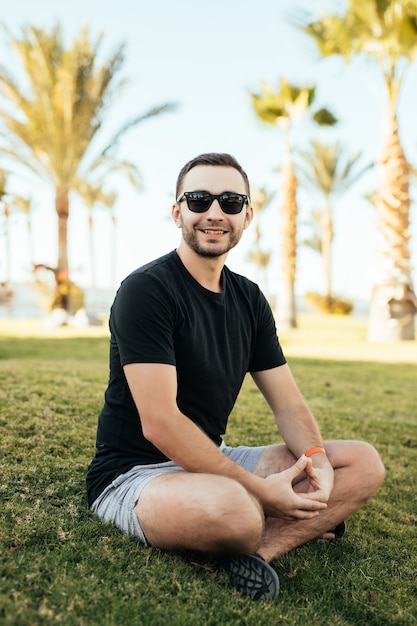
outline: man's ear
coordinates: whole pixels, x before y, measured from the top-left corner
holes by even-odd
[[[181,214],[180,207],[178,203],[176,203],[172,205],[172,216],[175,223],[178,228],[181,228]]]
[[[254,215],[252,206],[250,205],[249,205],[246,210],[245,222],[244,229],[248,228],[253,219],[253,215]]]

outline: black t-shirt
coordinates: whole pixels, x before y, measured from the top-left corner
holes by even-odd
[[[149,464],[167,461],[167,457],[143,436],[140,419],[123,371],[123,366],[130,363],[163,363],[176,366],[178,383],[177,402],[179,409],[202,429],[219,446],[226,429],[227,421],[247,372],[260,371],[273,368],[286,362],[278,341],[274,319],[269,305],[256,284],[224,267],[222,274],[222,293],[214,293],[201,286],[187,271],[174,251],[136,270],[123,281],[116,295],[110,314],[110,374],[103,407],[98,420],[96,454],[87,473],[87,491],[90,504],[96,499],[107,485],[119,475],[139,464]]]

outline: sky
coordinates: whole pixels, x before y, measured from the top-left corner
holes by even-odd
[[[263,80],[276,87],[280,78],[298,85],[317,85],[316,108],[329,107],[340,120],[336,130],[320,131],[304,121],[296,130],[294,141],[305,150],[311,140],[341,141],[349,153],[362,152],[364,162],[375,161],[381,148],[384,99],[382,81],[377,68],[362,60],[346,65],[338,57],[321,61],[313,41],[291,25],[291,14],[307,7],[320,15],[326,6],[334,6],[333,0],[262,0],[252,1],[228,0],[75,0],[66,3],[55,0],[14,0],[3,14],[3,23],[16,36],[25,24],[49,28],[59,20],[68,43],[88,24],[93,40],[103,32],[102,52],[107,57],[125,42],[125,60],[122,75],[129,79],[129,86],[110,111],[102,134],[108,137],[125,122],[157,105],[169,102],[177,103],[177,110],[147,121],[132,129],[119,145],[118,156],[136,163],[141,173],[144,188],[139,194],[122,181],[117,182],[117,263],[112,269],[110,218],[104,210],[96,209],[95,263],[98,287],[114,289],[131,270],[177,247],[180,233],[170,219],[176,177],[184,163],[200,153],[214,151],[233,153],[247,171],[253,188],[265,187],[276,195],[259,220],[262,247],[273,254],[266,280],[247,259],[256,233],[253,225],[246,231],[240,244],[229,254],[228,267],[259,282],[271,298],[277,294],[280,238],[279,213],[280,166],[284,147],[278,128],[260,123],[254,112],[249,92],[260,92]],[[378,264],[375,208],[363,197],[374,190],[376,182],[371,174],[334,202],[333,288],[339,296],[367,300],[378,275]],[[11,177],[14,192],[32,196],[35,262],[55,265],[57,258],[57,230],[52,190],[40,181],[33,184]],[[69,229],[69,253],[72,279],[85,288],[90,285],[86,210],[78,199],[72,199]],[[417,132],[413,132],[417,92],[417,70],[413,66],[405,84],[399,108],[401,138],[409,161],[417,163]],[[325,291],[322,258],[303,245],[298,252],[296,292]],[[11,231],[12,254],[11,275],[13,281],[31,281],[29,247],[22,217],[15,215]],[[301,188],[299,239],[308,238],[307,220],[312,209],[320,207],[320,200],[310,191]],[[417,233],[415,205],[411,208],[413,279],[416,284]],[[0,30],[0,64],[12,69],[16,62]],[[5,273],[4,240],[0,239],[0,281]]]

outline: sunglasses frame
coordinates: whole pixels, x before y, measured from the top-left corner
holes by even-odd
[[[249,199],[247,195],[234,192],[227,192],[227,191],[217,195],[206,191],[200,190],[202,191],[193,191],[185,192],[176,200],[177,204],[185,200],[190,211],[197,213],[204,213],[208,211],[214,200],[218,200],[222,211],[226,214],[231,215],[236,215],[241,213],[245,204],[249,204]],[[208,206],[203,210],[199,210],[193,209],[189,202],[192,198],[193,194],[205,194],[208,198]],[[223,200],[227,209],[227,199],[231,196],[237,196],[242,201],[242,205],[238,212],[225,210],[223,204]]]

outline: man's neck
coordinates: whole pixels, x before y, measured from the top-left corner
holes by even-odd
[[[176,251],[183,264],[196,281],[202,285],[206,289],[218,293],[222,292],[221,275],[227,256],[227,254],[217,257],[203,257],[198,254],[182,241]]]

